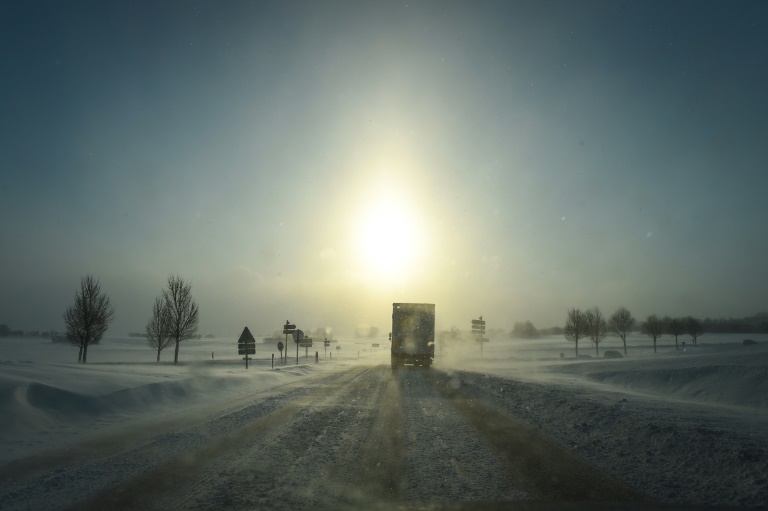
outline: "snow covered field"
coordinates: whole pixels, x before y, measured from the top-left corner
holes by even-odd
[[[573,345],[558,336],[532,340],[493,339],[484,345],[482,360],[477,343],[447,344],[437,351],[435,373],[452,375],[465,391],[524,422],[660,503],[759,506],[768,502],[768,335],[706,335],[698,344],[676,352],[673,340],[663,337],[655,354],[648,338],[637,335],[628,340],[628,356],[620,359],[574,358]],[[159,365],[142,338],[108,338],[88,351],[89,364],[76,365],[76,348],[42,339],[0,339],[0,464],[130,427],[135,430],[196,409],[207,410],[260,394],[306,377],[360,365],[389,364],[388,340],[378,339],[379,348],[372,348],[370,340],[341,339],[330,347],[326,358],[322,346],[311,349],[320,353],[319,364],[301,348],[298,366],[292,342],[287,365],[279,365],[274,346],[257,344],[257,360],[246,372],[243,361],[234,353],[235,339],[206,339],[187,341],[182,346],[179,367],[168,363],[173,351],[165,351]],[[623,350],[619,339],[607,338],[599,350]],[[596,356],[588,341],[580,345],[580,355]],[[405,412],[409,418],[418,415],[410,400]],[[741,345],[745,337],[758,341],[754,346]],[[270,367],[273,350],[276,356],[275,368]]]
[[[87,364],[76,364],[77,349],[71,345],[40,338],[8,338],[0,340],[0,463],[38,452],[42,449],[63,445],[125,423],[153,420],[194,407],[231,401],[291,382],[303,377],[369,359],[376,354],[388,356],[383,339],[378,349],[371,347],[372,341],[344,340],[334,343],[326,350],[317,343],[306,357],[304,348],[299,348],[299,364],[296,365],[296,345],[291,341],[287,364],[280,365],[279,352],[273,344],[257,343],[255,358],[246,372],[242,357],[237,356],[236,339],[204,339],[185,341],[180,350],[179,365],[173,366],[173,346],[163,351],[160,364],[155,361],[156,355],[142,338],[104,338],[101,344],[89,347]],[[322,363],[314,364],[314,351],[319,351]],[[271,369],[273,352],[275,356],[275,368]]]

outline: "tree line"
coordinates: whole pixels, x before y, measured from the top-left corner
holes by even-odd
[[[177,364],[181,342],[196,337],[199,313],[198,307],[192,296],[190,284],[177,275],[169,275],[166,287],[155,300],[150,317],[145,328],[148,345],[157,352],[157,359],[159,363],[161,351],[171,345],[175,345],[174,364]],[[102,292],[99,281],[90,274],[81,278],[80,288],[75,293],[74,303],[65,310],[64,317],[66,328],[66,341],[79,348],[78,363],[87,363],[87,348],[100,340],[114,316],[114,309],[108,296]]]
[[[566,340],[574,343],[577,358],[580,339],[589,339],[595,347],[595,354],[599,357],[599,346],[609,332],[615,333],[622,340],[625,357],[627,353],[626,337],[635,327],[636,321],[629,310],[622,306],[617,309],[610,317],[606,318],[597,306],[583,311],[577,308],[568,309],[564,333]],[[676,349],[679,349],[679,336],[686,334],[690,336],[692,343],[696,345],[699,337],[704,333],[702,320],[689,316],[680,318],[659,317],[655,314],[651,314],[640,325],[640,331],[652,338],[654,354],[657,350],[657,341],[665,332],[675,337]]]

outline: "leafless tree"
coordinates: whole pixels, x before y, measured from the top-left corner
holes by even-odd
[[[699,336],[703,334],[703,326],[700,320],[692,317],[688,317],[685,322],[686,324],[687,333],[692,337],[693,344],[697,346],[697,340]]]
[[[585,314],[581,310],[574,308],[570,308],[567,314],[567,319],[565,327],[565,338],[569,341],[575,343],[575,353],[578,358],[578,343],[581,338],[585,337],[588,333]]]
[[[679,348],[678,341],[678,336],[683,334],[686,330],[686,325],[684,319],[675,318],[670,320],[667,324],[667,330],[669,334],[675,337],[676,346],[676,350],[680,349]]]
[[[605,337],[607,333],[607,324],[603,315],[599,308],[595,306],[585,311],[584,314],[587,326],[587,333],[595,346],[596,354],[599,358],[599,352],[598,348],[600,343]]]
[[[171,326],[171,313],[165,299],[161,296],[156,299],[153,306],[152,314],[146,326],[146,332],[148,343],[157,353],[157,363],[160,359],[161,351],[170,345],[174,339],[170,336]]]
[[[197,331],[198,327],[198,307],[192,297],[191,290],[191,284],[186,282],[179,276],[172,275],[168,279],[168,288],[163,291],[163,299],[169,310],[170,318],[170,326],[169,333],[171,338],[175,343],[174,364],[178,364],[178,358],[180,343],[193,337]]]
[[[627,350],[626,339],[627,335],[634,326],[635,320],[628,309],[622,306],[617,309],[611,316],[608,322],[609,329],[618,335],[622,339],[624,347],[624,355],[627,356]]]
[[[664,329],[664,325],[663,321],[654,314],[651,314],[643,324],[641,328],[642,332],[652,337],[653,341],[654,353],[656,353],[656,347],[657,339],[661,337]]]
[[[89,274],[81,278],[80,290],[76,291],[74,304],[66,309],[64,316],[67,340],[75,346],[79,347],[78,363],[87,363],[87,349],[89,345],[96,343],[100,340],[114,316],[114,310],[107,295],[101,292],[99,281]]]

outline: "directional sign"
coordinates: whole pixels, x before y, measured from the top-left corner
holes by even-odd
[[[299,343],[299,347],[303,347],[307,348],[308,347],[312,347],[313,345],[313,344],[311,340],[307,342],[301,342]]]
[[[326,340],[324,342],[324,346],[326,347],[330,346],[330,341]]]
[[[290,324],[288,320],[287,319],[285,325],[283,325],[283,334],[290,334],[294,332],[296,328],[296,324]]]
[[[379,343],[372,343],[372,347],[376,348],[379,347]]]
[[[299,343],[303,340],[304,336],[304,334],[302,330],[294,330],[292,333],[294,341],[297,343]]]
[[[472,329],[473,333],[485,334],[485,325],[486,321],[482,320],[482,316],[480,316],[480,319],[474,319],[471,321],[472,325]]]

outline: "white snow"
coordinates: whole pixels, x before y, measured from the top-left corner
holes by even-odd
[[[483,359],[478,344],[459,340],[439,348],[434,369],[455,373],[466,386],[498,408],[517,417],[660,502],[755,506],[768,501],[768,335],[703,335],[696,347],[687,342],[685,351],[675,350],[674,341],[664,336],[654,354],[650,339],[636,334],[629,339],[628,356],[620,359],[574,358],[574,346],[559,335],[532,340],[494,338],[483,346]],[[155,421],[184,410],[237,400],[311,375],[359,364],[389,364],[388,341],[379,339],[380,348],[371,348],[371,340],[341,339],[326,351],[321,346],[310,349],[320,353],[320,364],[301,350],[297,366],[295,345],[290,343],[288,363],[280,366],[275,347],[257,343],[257,358],[246,372],[242,359],[235,354],[235,339],[203,339],[186,341],[181,348],[179,366],[172,365],[173,348],[166,350],[158,364],[154,353],[141,338],[108,338],[89,349],[87,365],[76,364],[77,350],[69,345],[33,338],[0,339],[0,463],[79,441],[123,425]],[[618,338],[607,338],[599,349],[624,351]],[[580,344],[580,355],[596,355],[587,339]],[[756,340],[758,345],[742,346],[744,337]],[[271,367],[271,353],[275,353],[275,369]]]
[[[460,350],[448,350],[435,366],[455,374],[462,384],[482,398],[580,454],[590,462],[625,481],[658,503],[734,506],[765,506],[768,496],[768,335],[706,335],[700,338],[698,347],[686,342],[686,351],[675,350],[674,341],[663,337],[654,354],[650,339],[636,334],[628,341],[628,356],[620,359],[575,359],[573,346],[559,336],[533,340],[494,339],[485,345],[482,360],[477,344]],[[623,350],[620,339],[606,339],[599,350]],[[579,355],[596,355],[588,341],[580,345]],[[744,337],[757,341],[758,345],[746,346],[741,343]]]
[[[223,406],[227,402],[315,374],[368,359],[376,352],[384,353],[386,340],[373,349],[370,341],[348,340],[334,343],[325,351],[321,344],[307,350],[300,348],[297,365],[295,344],[291,342],[287,364],[280,364],[277,346],[257,343],[256,360],[251,360],[247,371],[242,357],[236,354],[236,339],[201,339],[182,342],[178,365],[173,365],[173,346],[163,350],[160,363],[156,362],[156,355],[143,338],[105,338],[100,344],[89,347],[87,364],[77,364],[77,349],[70,345],[39,338],[6,338],[0,340],[0,464],[50,448],[72,443],[116,425],[158,419],[185,409],[218,403]],[[319,352],[322,363],[314,363],[314,351]],[[271,354],[276,355],[273,370]]]

